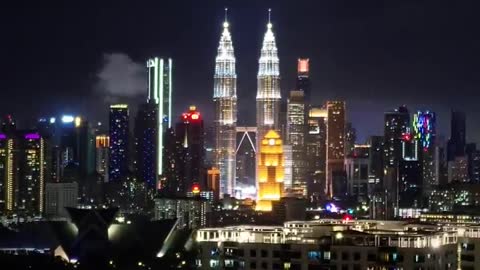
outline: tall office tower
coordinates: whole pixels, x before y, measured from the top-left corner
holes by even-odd
[[[225,194],[234,196],[236,166],[235,152],[236,148],[237,99],[236,90],[236,78],[234,49],[229,29],[229,24],[226,17],[223,26],[223,31],[219,43],[218,51],[215,62],[214,87],[214,92],[213,97],[215,114],[214,112],[215,138],[215,154],[214,161],[215,165],[220,171],[220,198]]]
[[[398,169],[398,175],[397,192],[398,196],[396,204],[396,207],[403,208],[418,208],[422,206],[422,194],[423,190],[422,169],[419,151],[419,140],[416,140],[410,128],[407,127],[401,138],[402,152],[402,157],[399,162]]]
[[[164,135],[164,149],[163,156],[164,154],[163,163],[163,175],[159,182],[158,181],[157,187],[162,194],[178,194],[180,191],[181,184],[180,180],[179,165],[177,165],[179,161],[178,157],[181,152],[182,148],[181,144],[177,142],[174,128],[168,128]]]
[[[267,26],[267,30],[265,34],[261,51],[259,62],[259,68],[257,78],[257,93],[256,100],[257,105],[256,109],[257,137],[257,143],[259,146],[261,140],[269,130],[273,129],[279,131],[280,127],[279,117],[281,96],[280,85],[279,59],[274,34],[272,30],[272,24],[269,19]]]
[[[104,134],[100,135],[97,135],[96,138],[96,171],[102,178],[105,183],[109,182],[109,172],[108,174],[109,166],[109,157],[110,139],[108,135]]]
[[[326,127],[328,114],[326,109],[315,107],[309,109],[307,121],[307,130],[305,142],[306,144],[306,159],[308,162],[307,177],[308,175],[308,187],[307,189],[309,198],[314,201],[318,201],[325,198],[325,192],[326,188],[325,184],[326,176]]]
[[[180,120],[176,125],[175,132],[177,144],[181,145],[181,150],[177,153],[179,157],[177,165],[177,172],[180,176],[180,180],[178,190],[184,197],[188,191],[191,191],[195,183],[199,185],[200,189],[204,190],[206,186],[204,162],[205,158],[205,148],[204,123],[201,115],[195,106],[190,106],[189,111],[182,114]]]
[[[149,106],[156,107],[156,124],[154,125],[156,138],[155,162],[156,174],[156,180],[157,188],[160,188],[160,181],[164,181],[164,160],[165,134],[167,130],[172,127],[172,76],[173,66],[171,58],[165,59],[155,57],[147,60],[148,80],[148,95],[147,102]],[[152,180],[150,175],[146,180],[148,185],[152,186]],[[150,118],[147,122],[152,120],[154,116],[145,116],[146,118]],[[151,114],[152,108],[146,108],[149,112],[146,114]],[[152,124],[148,122],[147,126],[152,129]],[[147,137],[150,135],[143,135]]]
[[[359,149],[358,154],[354,154],[350,155],[345,158],[345,167],[347,178],[347,191],[348,195],[356,198],[359,202],[368,200],[370,192],[369,177],[369,159],[368,155],[370,146],[364,146],[363,149]]]
[[[290,94],[287,107],[287,144],[291,145],[292,151],[292,184],[288,192],[295,196],[302,197],[307,197],[307,189],[306,172],[307,168],[306,161],[305,132],[306,134],[305,115],[305,108],[306,110],[304,91],[296,90],[292,90]]]
[[[80,175],[80,177],[84,179],[88,176],[93,175],[95,171],[95,136],[93,130],[90,126],[89,122],[82,118],[77,116],[74,122],[76,134],[77,141],[76,145],[77,149],[76,153],[77,153],[76,159],[78,160]]]
[[[354,150],[355,146],[356,136],[356,130],[350,122],[347,122],[345,128],[345,156],[348,156],[352,154]]]
[[[297,75],[296,86],[296,90],[303,91],[304,93],[304,98],[308,109],[308,105],[310,105],[311,88],[311,84],[309,76],[309,59],[307,58],[300,58],[298,59],[297,68]]]
[[[243,198],[249,197],[254,198],[255,197],[256,183],[255,172],[256,174],[256,133],[257,131],[256,127],[242,127],[236,126],[237,138],[236,161],[236,197]],[[237,193],[241,192],[241,194]]]
[[[394,209],[398,207],[398,192],[399,170],[400,162],[402,159],[402,136],[410,125],[410,116],[408,110],[405,106],[402,106],[393,111],[385,113],[384,140],[384,158],[383,162],[384,168],[384,192],[383,196],[386,202],[385,209],[385,216],[389,218],[393,217]]]
[[[283,194],[284,166],[283,143],[278,133],[273,130],[269,130],[265,135],[261,141],[259,149],[257,184],[258,188],[256,211],[272,211],[272,201],[279,201]]]
[[[384,164],[385,168],[396,168],[398,164],[402,157],[402,136],[410,125],[410,116],[408,110],[404,105],[394,111],[385,113],[384,141]]]
[[[448,141],[447,152],[447,161],[454,161],[456,157],[462,157],[465,155],[466,139],[466,116],[464,112],[458,111],[451,111],[451,135]]]
[[[480,151],[478,150],[476,150],[472,152],[469,158],[469,174],[470,182],[475,183],[480,183]]]
[[[110,149],[109,155],[110,159],[109,168],[109,181],[118,183],[119,182],[126,179],[128,173],[129,143],[129,112],[128,105],[124,104],[115,104],[110,106],[109,123],[110,123],[109,127]]]
[[[8,145],[9,140],[6,134],[4,133],[0,133],[0,213],[4,213],[6,209],[6,199],[7,195],[6,191],[8,190],[7,187],[8,181],[7,183],[8,177],[8,166],[7,168],[8,162]]]
[[[43,138],[37,132],[27,131],[19,131],[8,141],[7,152],[7,202],[6,200],[7,210],[13,210],[15,213],[30,216],[42,215],[44,210],[45,188],[44,157],[45,150]]]
[[[436,120],[435,113],[427,111],[423,112],[419,111],[413,116],[413,134],[421,149],[420,153],[420,157],[422,172],[423,183],[422,185],[424,197],[427,197],[435,187],[439,185],[439,176],[436,172],[435,156],[436,146]]]
[[[375,218],[379,218],[383,217],[384,213],[384,193],[383,184],[384,168],[383,164],[384,148],[384,141],[383,136],[370,136],[368,140],[368,144],[370,145],[369,152],[369,170],[368,174],[369,182],[370,213],[370,217]]]
[[[327,148],[326,161],[326,193],[328,197],[340,196],[346,193],[346,185],[345,187],[339,179],[336,184],[334,181],[334,175],[339,177],[344,170],[345,146],[345,123],[346,119],[345,110],[345,101],[327,101],[327,131],[326,142]]]
[[[139,106],[135,122],[134,134],[135,136],[135,160],[134,162],[135,176],[139,182],[146,183],[148,188],[155,189],[157,185],[158,174],[157,151],[157,143],[158,139],[157,132],[157,118],[158,114],[157,110],[158,108],[157,104],[151,103],[146,103]],[[165,134],[161,135],[165,137]],[[166,153],[162,153],[163,156]]]
[[[89,176],[93,175],[95,171],[95,138],[93,130],[88,121],[80,116],[66,115],[60,117],[40,118],[35,127],[44,140],[46,152],[45,154],[46,166],[46,182],[59,182],[63,181],[64,171],[67,166],[71,169],[76,171],[79,179],[85,179]]]
[[[381,136],[370,136],[368,140],[368,144],[370,145],[369,152],[369,183],[375,186],[374,191],[381,191],[381,187],[382,183],[384,166],[383,165],[383,161],[384,149],[383,151],[384,143],[384,138]]]

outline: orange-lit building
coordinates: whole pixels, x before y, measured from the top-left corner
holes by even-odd
[[[219,191],[220,177],[220,171],[218,168],[214,167],[210,168],[212,169],[207,170],[207,189],[211,191],[213,191],[215,201],[219,199],[219,195],[220,189]]]
[[[257,185],[258,190],[257,195],[257,200],[256,211],[272,211],[272,201],[279,201],[283,194],[284,184],[284,167],[283,146],[283,142],[277,132],[273,130],[269,130],[259,144],[259,149]]]
[[[101,175],[104,181],[105,182],[109,182],[109,176],[108,172],[109,164],[109,156],[110,138],[108,135],[104,134],[100,135],[96,135],[96,155],[95,159],[96,165],[96,172],[100,175]]]

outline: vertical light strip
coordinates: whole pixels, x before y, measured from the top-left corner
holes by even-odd
[[[7,145],[7,181],[6,202],[6,207],[8,211],[12,211],[13,209],[14,202],[13,201],[13,139],[9,139]]]
[[[40,143],[40,171],[40,180],[39,199],[39,214],[41,215],[43,214],[44,206],[44,160],[44,140],[45,139],[41,138]]]
[[[158,71],[159,81],[159,95],[158,120],[158,147],[157,151],[158,159],[158,174],[161,175],[163,174],[163,138],[164,134],[163,125],[163,120],[164,110],[163,106],[164,84],[163,76],[164,72],[164,60],[160,59],[159,67]]]
[[[173,59],[169,58],[169,80],[169,90],[168,88],[169,96],[169,104],[168,119],[168,128],[171,128],[172,116],[172,93],[173,89],[172,82],[172,73],[173,65],[172,60]]]

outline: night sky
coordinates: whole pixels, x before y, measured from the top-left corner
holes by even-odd
[[[352,0],[218,1],[156,1],[80,1],[81,6],[70,1],[54,2],[15,2],[0,8],[0,114],[12,114],[18,118],[20,125],[28,126],[36,118],[62,112],[86,115],[91,120],[104,122],[107,118],[107,103],[121,101],[134,106],[146,98],[145,61],[149,56],[172,57],[174,62],[174,102],[176,115],[186,109],[189,104],[197,104],[208,120],[212,118],[213,68],[224,14],[223,7],[229,6],[229,18],[237,62],[239,110],[240,124],[254,124],[257,63],[267,20],[267,9],[272,7],[272,21],[280,56],[283,98],[294,87],[296,59],[301,56],[311,58],[312,100],[320,105],[327,99],[343,99],[347,100],[348,118],[358,130],[360,143],[369,135],[383,133],[383,113],[405,103],[410,110],[429,109],[438,113],[439,132],[448,137],[450,109],[461,109],[467,113],[467,139],[480,142],[480,64],[479,1],[366,1]]]

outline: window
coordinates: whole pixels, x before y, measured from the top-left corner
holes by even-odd
[[[331,258],[332,260],[336,260],[337,259],[337,255],[336,252],[331,252]]]
[[[342,252],[342,260],[349,260],[349,254],[346,252]]]
[[[268,257],[268,251],[266,250],[261,250],[261,257],[264,258]]]
[[[251,270],[252,269],[256,269],[256,262],[251,262],[250,265]]]
[[[355,252],[354,255],[354,260],[357,261],[361,259],[361,254],[359,252]]]
[[[466,243],[462,243],[462,249],[464,250],[473,251],[475,249],[475,245],[473,244]]]
[[[279,258],[280,256],[280,251],[278,250],[274,250],[273,253],[273,257],[275,258]]]
[[[344,270],[348,270],[348,268],[349,270],[348,265],[345,264],[341,266],[343,267],[340,269]]]
[[[425,256],[420,254],[420,255],[418,254],[414,256],[414,262],[417,263],[421,263],[425,262]]]
[[[219,260],[213,259],[211,259],[209,263],[209,264],[211,268],[218,267],[219,265]]]
[[[462,254],[461,256],[461,260],[464,261],[474,262],[475,260],[475,259],[474,255],[470,255]]]
[[[361,270],[361,266],[358,264],[354,264],[353,266],[353,270]]]
[[[376,261],[376,259],[377,259],[375,254],[368,253],[370,254],[367,255],[367,260],[370,261]]]
[[[261,265],[262,269],[268,269],[268,263],[266,262],[262,262]]]
[[[307,256],[309,260],[320,260],[320,257],[321,255],[319,251],[308,251]]]
[[[331,256],[330,251],[324,251],[324,254],[323,259],[326,260],[330,260],[330,254]]]
[[[275,270],[283,270],[283,267],[282,269],[280,263],[273,263],[272,265],[272,269]]]
[[[257,255],[256,254],[256,250],[252,249],[250,251],[250,257],[256,257]]]

